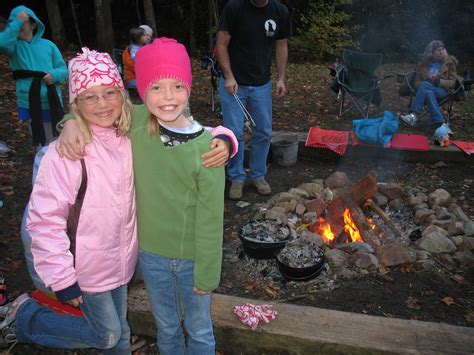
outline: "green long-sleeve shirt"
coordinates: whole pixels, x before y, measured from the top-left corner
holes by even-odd
[[[145,251],[172,258],[191,259],[195,261],[194,278],[195,286],[200,289],[209,291],[215,289],[218,285],[220,277],[222,253],[224,194],[224,168],[203,168],[201,154],[208,152],[212,136],[206,131],[198,137],[187,142],[173,147],[165,147],[158,135],[150,136],[147,131],[148,112],[145,106],[134,106],[133,123],[129,136],[132,142],[136,190],[139,245]]]

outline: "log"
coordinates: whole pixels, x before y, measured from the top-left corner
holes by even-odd
[[[364,213],[360,207],[348,196],[345,196],[342,198],[345,205],[349,210],[352,218],[354,222],[357,226],[363,240],[371,245],[375,250],[381,245],[380,241],[377,236],[372,229]]]
[[[362,204],[369,198],[376,194],[377,190],[377,183],[375,175],[373,173],[369,173],[354,184],[350,188],[346,195],[350,199],[358,206]],[[347,206],[345,206],[343,197],[339,197],[332,202],[327,206],[326,222],[331,224],[333,223],[342,217],[344,211]]]
[[[384,212],[372,199],[367,199],[367,203],[383,220],[398,238],[402,238],[402,234],[400,230],[397,228],[393,222]]]

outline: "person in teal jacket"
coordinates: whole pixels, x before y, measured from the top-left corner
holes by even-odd
[[[45,30],[45,26],[32,10],[24,6],[18,6],[11,11],[6,28],[0,34],[0,51],[8,56],[10,66],[16,81],[16,89],[19,119],[27,121],[30,119],[33,137],[33,142],[36,147],[45,146],[52,140],[55,133],[55,125],[63,117],[61,91],[58,85],[66,80],[68,73],[66,64],[57,46],[52,42],[42,37]]]

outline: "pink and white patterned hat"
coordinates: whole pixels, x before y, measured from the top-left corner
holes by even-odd
[[[84,91],[92,87],[104,85],[116,87],[121,90],[124,90],[124,85],[116,65],[113,61],[108,53],[98,52],[94,50],[90,50],[86,47],[82,48],[83,53],[78,53],[76,57],[70,60],[68,64],[69,74],[69,102],[72,103],[77,96]]]

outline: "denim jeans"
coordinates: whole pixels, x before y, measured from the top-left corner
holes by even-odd
[[[250,170],[250,179],[257,180],[264,178],[267,172],[267,160],[271,142],[272,134],[272,84],[269,82],[261,86],[239,86],[237,94],[243,104],[251,114],[257,126],[252,128],[252,132],[250,146],[250,156],[249,160]],[[239,148],[237,153],[229,162],[227,168],[227,172],[231,180],[243,182],[246,178],[246,173],[244,169],[244,142],[243,138],[244,126],[244,116],[235,98],[226,91],[224,87],[225,81],[222,77],[219,83],[219,94],[221,102],[221,106],[224,122],[224,126],[232,130],[239,142]]]
[[[49,347],[68,349],[95,348],[104,350],[104,354],[130,354],[130,329],[126,320],[127,310],[127,286],[125,285],[111,291],[93,293],[83,292],[83,298],[84,302],[81,307],[84,317],[59,314],[46,307],[39,306],[34,300],[27,300],[19,309],[14,325],[14,331],[17,338],[20,342],[31,343]]]
[[[434,86],[431,82],[426,81],[422,81],[416,93],[415,99],[412,102],[410,109],[413,112],[420,113],[423,111],[424,105],[427,105],[432,121],[440,124],[444,123],[444,117],[438,104],[437,99],[441,99],[448,95],[447,91],[443,88]]]
[[[194,283],[193,278],[194,261],[190,260],[169,258],[140,250],[139,257],[139,262],[150,302],[152,312],[155,318],[157,326],[157,343],[160,355],[201,354],[215,355],[215,341],[210,311],[211,301],[211,295],[198,295],[193,292]],[[184,326],[187,336],[187,350],[186,348],[182,323],[184,317]]]

